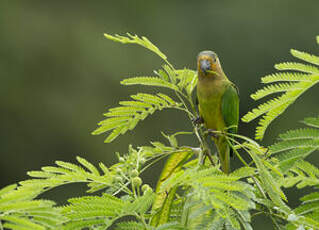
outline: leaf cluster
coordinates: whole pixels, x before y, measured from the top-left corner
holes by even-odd
[[[162,134],[168,144],[157,141],[150,142],[149,146],[129,147],[126,154],[116,153],[119,161],[109,167],[101,161],[97,167],[83,158],[77,157],[77,163],[56,161],[56,166],[46,166],[37,171],[28,172],[30,179],[6,187],[0,190],[0,229],[29,230],[37,229],[80,230],[84,229],[97,230],[108,229],[125,230],[144,229],[148,230],[199,229],[225,229],[230,230],[253,229],[252,220],[259,215],[264,215],[271,219],[275,229],[319,229],[319,206],[318,201],[319,169],[307,161],[306,157],[319,149],[319,117],[304,118],[305,127],[287,131],[279,136],[278,141],[266,148],[248,137],[216,130],[216,135],[224,136],[238,159],[242,162],[242,167],[229,174],[222,173],[217,156],[210,150],[205,133],[205,128],[192,122],[198,115],[193,99],[193,92],[197,82],[196,71],[188,69],[175,69],[164,54],[147,38],[129,34],[125,36],[104,34],[107,39],[126,44],[136,44],[146,48],[160,57],[164,63],[160,69],[154,71],[154,76],[141,76],[128,78],[121,81],[122,86],[141,85],[169,89],[171,94],[161,92],[151,93],[137,93],[128,100],[119,102],[119,106],[110,109],[104,114],[105,118],[92,134],[101,134],[110,132],[104,142],[111,142],[121,135],[135,128],[138,123],[154,113],[166,109],[176,109],[185,113],[193,126],[193,130],[177,132],[173,134]],[[245,115],[242,120],[248,122],[262,115],[256,130],[256,139],[262,139],[269,124],[281,114],[299,97],[319,81],[319,57],[292,49],[292,55],[308,63],[284,63],[274,66],[279,70],[287,70],[263,77],[261,82],[269,84],[251,96],[257,100],[276,93],[282,94],[267,101]],[[59,206],[55,202],[39,198],[47,191],[70,183],[86,183],[88,195],[69,199],[67,205]],[[142,181],[142,174],[150,172],[151,167],[163,158],[167,158],[155,189]],[[301,197],[302,204],[293,210],[283,188],[292,188],[299,189],[310,186],[314,191]],[[191,134],[198,142],[198,146],[180,146],[178,137]]]
[[[267,85],[250,96],[255,100],[259,100],[270,95],[277,95],[278,93],[282,94],[272,98],[261,104],[256,108],[253,109],[241,118],[245,122],[249,122],[261,116],[256,129],[256,139],[262,139],[268,126],[269,126],[271,122],[281,114],[292,104],[306,91],[315,85],[319,82],[319,60],[319,56],[312,55],[308,53],[292,49],[291,54],[295,57],[307,63],[307,64],[296,62],[286,62],[275,65],[275,68],[280,71],[287,71],[285,72],[278,72],[261,78],[262,83],[267,84]]]

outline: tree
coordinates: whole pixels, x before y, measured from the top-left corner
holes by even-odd
[[[107,39],[126,44],[137,44],[146,48],[155,53],[164,61],[164,65],[151,76],[129,78],[122,81],[122,85],[141,85],[167,88],[172,91],[172,95],[161,93],[139,93],[132,95],[130,100],[119,102],[119,106],[109,110],[93,134],[109,133],[105,141],[110,142],[128,131],[133,130],[138,123],[155,112],[167,109],[176,109],[185,112],[194,128],[187,132],[181,131],[171,134],[162,133],[167,143],[151,142],[149,146],[134,147],[130,145],[127,154],[118,155],[118,163],[108,167],[102,162],[97,167],[81,157],[77,157],[78,164],[56,161],[56,166],[42,167],[40,171],[27,172],[31,179],[0,189],[0,229],[14,229],[19,230],[40,229],[107,229],[111,227],[118,230],[137,229],[252,229],[251,222],[256,215],[265,215],[271,218],[276,229],[319,229],[319,193],[315,191],[301,197],[302,204],[295,209],[291,208],[282,188],[293,187],[300,189],[307,186],[317,190],[319,182],[319,169],[304,159],[319,148],[319,117],[304,118],[305,128],[287,131],[280,135],[277,142],[267,147],[262,146],[256,141],[244,136],[224,132],[215,132],[215,135],[224,135],[231,146],[235,154],[242,162],[242,167],[227,175],[221,171],[218,158],[208,147],[205,128],[192,122],[198,115],[193,99],[193,91],[196,86],[197,77],[195,70],[185,69],[176,69],[159,49],[146,38],[128,34],[124,36],[104,34]],[[248,122],[261,116],[256,132],[256,140],[261,140],[271,122],[284,112],[299,97],[319,81],[319,57],[295,50],[291,50],[292,55],[308,63],[283,63],[275,65],[276,69],[282,71],[263,77],[261,82],[267,85],[253,94],[252,98],[257,100],[270,95],[281,93],[248,112],[241,120]],[[57,206],[55,202],[37,198],[43,193],[58,186],[79,182],[88,184],[88,193],[100,192],[100,195],[90,195],[69,199],[67,206]],[[159,160],[168,157],[155,190],[143,182],[139,175]],[[199,146],[179,146],[178,138],[184,135],[192,135],[198,140]],[[249,155],[249,161],[244,161],[243,154]]]

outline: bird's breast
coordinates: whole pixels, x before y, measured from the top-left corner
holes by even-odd
[[[199,104],[199,110],[200,114],[204,120],[205,124],[208,129],[221,130],[225,129],[225,125],[221,109],[221,103],[223,94],[225,91],[225,87],[226,85],[224,81],[218,80],[211,80],[209,81],[199,81],[197,87],[197,92]]]

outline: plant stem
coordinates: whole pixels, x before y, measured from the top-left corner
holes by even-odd
[[[170,154],[174,152],[169,152],[171,153],[166,153],[161,155],[156,159],[151,162],[151,163],[147,165],[142,169],[141,168],[141,173],[145,171],[146,169],[150,167],[156,163]]]
[[[252,176],[251,177],[252,179],[256,185],[258,189],[261,193],[264,198],[267,199],[267,196],[263,189],[259,183],[256,177]],[[256,142],[252,141],[248,138],[244,137],[244,138],[240,135],[238,135],[234,134],[233,136],[243,139],[253,144],[254,149],[255,149],[259,151],[261,149],[256,147],[259,146]],[[274,214],[270,208],[268,206],[267,208],[269,211],[269,216],[274,224],[276,228],[276,229],[280,229],[280,227],[276,220],[273,216]],[[249,166],[242,158],[238,152],[233,146],[228,139],[227,137],[226,139],[230,145],[233,149],[237,156],[243,163],[245,166]],[[233,142],[245,149],[246,152],[250,151],[249,150],[239,142],[237,141],[233,138],[231,138]]]
[[[216,165],[215,164],[211,155],[211,152],[209,147],[205,139],[204,140],[204,135],[203,133],[197,126],[193,125],[194,127],[194,132],[200,143],[201,148],[204,155],[201,155],[199,160],[199,164],[202,165],[204,162],[204,157],[207,156],[211,162],[212,165]]]
[[[144,226],[146,230],[150,228],[148,226],[143,215],[139,215],[136,213],[134,213],[135,217],[141,221]]]
[[[261,193],[266,200],[267,198],[267,197],[261,186],[258,181],[253,175],[252,178],[252,179],[255,183],[258,189]],[[269,215],[276,228],[276,229],[280,230],[280,227],[275,218],[272,216],[273,214],[272,210],[268,207],[267,208],[269,211]]]
[[[187,113],[190,119],[193,120],[191,119],[195,118],[194,114],[191,113],[188,109],[177,107],[175,107],[176,109],[181,110]]]
[[[227,137],[226,136],[226,140],[235,153],[236,155],[239,159],[245,166],[249,167],[249,165],[241,156],[231,143]],[[240,146],[240,143],[233,139],[232,141],[233,141],[239,144]]]
[[[125,191],[129,194],[131,194],[131,191],[126,187],[128,186],[130,182],[126,182],[126,183],[122,185],[119,189],[112,194],[114,196],[121,192],[122,190],[126,189],[129,191]]]
[[[186,111],[188,115],[190,120],[192,120],[192,115],[194,118],[194,116],[189,110],[184,100],[181,96],[182,94],[183,96],[183,94],[177,91],[175,91],[176,96],[177,96],[183,105],[184,107],[184,111]]]

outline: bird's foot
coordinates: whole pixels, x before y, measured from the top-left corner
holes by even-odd
[[[217,138],[220,134],[217,130],[213,129],[207,129],[207,132],[206,132],[209,136]]]
[[[192,119],[193,124],[195,125],[199,125],[204,123],[204,122],[203,118],[199,116],[199,117]]]

